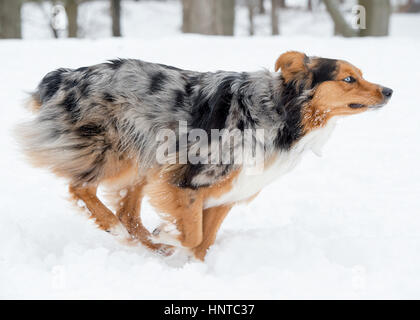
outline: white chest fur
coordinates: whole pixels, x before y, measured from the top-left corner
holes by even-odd
[[[208,198],[204,204],[205,208],[213,207],[226,204],[243,201],[254,195],[266,186],[282,175],[293,169],[299,162],[305,151],[312,150],[316,155],[320,156],[322,147],[326,142],[335,126],[335,121],[330,120],[326,126],[322,128],[314,130],[306,135],[288,151],[279,153],[272,164],[265,168],[261,173],[252,175],[247,174],[246,170],[242,170],[233,182],[233,186],[230,191],[217,198]]]

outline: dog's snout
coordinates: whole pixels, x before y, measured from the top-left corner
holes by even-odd
[[[382,88],[382,93],[384,97],[389,99],[389,97],[390,99],[393,93],[393,90],[389,88],[385,87]]]

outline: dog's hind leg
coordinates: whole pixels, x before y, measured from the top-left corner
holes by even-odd
[[[209,208],[203,211],[203,241],[199,245],[192,249],[194,255],[197,259],[204,260],[206,254],[208,249],[214,242],[216,238],[217,231],[218,231],[223,221],[232,207],[230,204],[226,206],[221,206]]]
[[[112,233],[114,228],[120,227],[120,222],[118,218],[99,200],[96,194],[97,192],[97,187],[93,186],[89,187],[81,187],[70,185],[69,190],[71,195],[73,196],[75,200],[82,200],[91,214],[91,218],[93,218],[100,229]]]
[[[150,249],[161,252],[165,254],[170,254],[170,248],[162,245],[153,243],[150,239],[151,234],[143,225],[141,219],[140,210],[141,212],[141,202],[143,197],[142,190],[145,183],[140,183],[130,187],[124,195],[119,208],[117,211],[117,216],[132,237],[137,240]]]

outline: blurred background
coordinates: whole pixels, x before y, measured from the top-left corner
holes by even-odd
[[[87,38],[91,39],[109,37],[148,37],[169,36],[181,33],[195,33],[209,35],[243,36],[294,35],[324,36],[339,35],[346,37],[381,36],[396,35],[420,36],[420,0],[165,0],[0,0],[0,38],[46,39],[51,38]]]

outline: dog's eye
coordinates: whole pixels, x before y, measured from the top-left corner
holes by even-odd
[[[343,81],[348,83],[352,83],[356,81],[355,78],[351,77],[353,76],[349,76],[345,78],[344,77]]]

